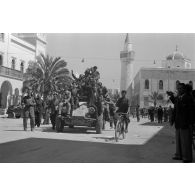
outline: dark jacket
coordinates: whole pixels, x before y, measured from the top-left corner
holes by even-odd
[[[188,129],[194,122],[194,102],[193,98],[190,94],[186,94],[186,93],[180,96],[174,97],[169,98],[171,99],[171,100],[174,104],[173,117],[173,121],[175,124],[175,128],[178,129]]]

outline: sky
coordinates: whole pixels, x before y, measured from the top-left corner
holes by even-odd
[[[67,63],[67,68],[74,71],[76,73],[80,74],[84,73],[85,69],[93,66],[97,66],[100,73],[102,83],[109,88],[115,89],[120,87],[120,72],[121,68],[120,57],[120,51],[123,50],[126,33],[82,33],[60,33],[56,34],[52,33],[53,34],[47,34],[47,51],[49,55],[56,57],[61,56]],[[129,33],[130,39],[133,45],[133,50],[135,51],[134,70],[134,76],[141,67],[152,67],[161,65],[161,61],[165,59],[167,55],[171,54],[172,52],[176,50],[176,44],[179,51],[184,53],[184,55],[192,61],[192,67],[195,68],[195,34],[172,34],[174,33],[169,34],[155,33],[157,34],[145,33]],[[154,60],[157,61],[155,65],[153,64]],[[81,60],[84,59],[84,62]]]

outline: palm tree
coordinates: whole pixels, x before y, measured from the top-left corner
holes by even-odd
[[[38,92],[42,94],[45,101],[46,96],[51,92],[61,90],[64,86],[65,85],[70,85],[71,81],[71,77],[69,73],[69,71],[66,67],[67,63],[59,57],[55,58],[50,57],[49,55],[45,56],[42,53],[39,57],[38,55],[36,62],[31,62],[24,75],[23,90],[24,91],[26,87],[30,87],[32,88],[34,92]]]
[[[155,91],[150,94],[152,95],[149,95],[150,98],[154,104],[154,106],[155,108],[158,100],[163,100],[163,95],[158,93],[159,92]]]

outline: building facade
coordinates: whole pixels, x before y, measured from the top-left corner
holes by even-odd
[[[136,75],[134,79],[134,88],[131,84],[128,89],[130,96],[129,96],[132,106],[138,105],[142,108],[147,108],[154,105],[154,93],[158,94],[157,105],[168,106],[169,103],[168,98],[166,91],[171,91],[176,92],[178,82],[189,83],[193,86],[195,86],[195,69],[191,69],[191,61],[185,57],[182,53],[176,50],[173,54],[168,55],[167,59],[162,61],[162,66],[155,68],[141,68]]]
[[[5,33],[0,33],[0,110],[1,114],[5,112],[9,105],[16,105],[20,102],[21,92],[23,81],[23,73],[28,67],[30,61],[34,61],[37,55],[41,53],[46,54],[46,34],[30,33],[15,33],[11,34]]]

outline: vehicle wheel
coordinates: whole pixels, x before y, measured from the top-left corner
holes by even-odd
[[[103,120],[103,116],[101,115],[97,117],[96,126],[96,134],[101,134],[102,132]]]
[[[120,136],[121,128],[121,123],[119,121],[116,126],[115,133],[115,138],[116,142],[117,142]]]
[[[17,119],[21,117],[21,115],[17,114],[19,115],[15,115],[15,116]]]
[[[56,131],[58,132],[62,132],[63,130],[63,122],[61,117],[57,117],[56,120]]]

